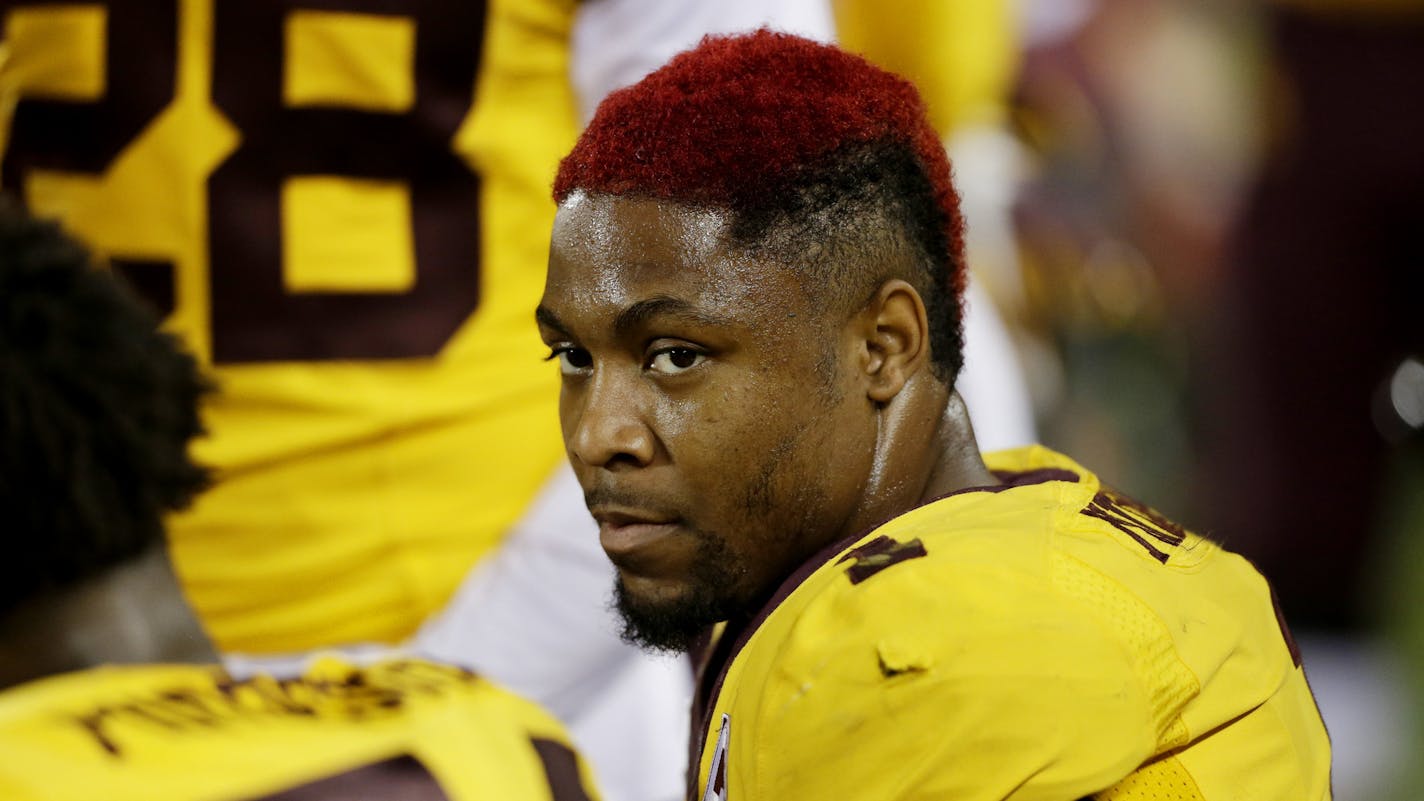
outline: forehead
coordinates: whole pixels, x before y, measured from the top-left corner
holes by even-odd
[[[794,270],[751,255],[729,243],[729,214],[718,210],[695,208],[667,201],[574,193],[558,209],[551,238],[549,270],[543,305],[547,306],[567,303],[624,306],[654,296],[668,296],[743,314],[804,303]]]

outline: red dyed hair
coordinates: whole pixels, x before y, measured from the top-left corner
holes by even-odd
[[[944,278],[957,306],[964,288],[963,223],[945,152],[915,88],[907,81],[839,49],[790,35],[763,30],[747,35],[707,38],[636,84],[608,95],[571,153],[560,164],[553,197],[560,203],[575,189],[615,195],[646,196],[734,211],[751,207],[855,146],[894,143],[906,147],[914,156],[932,188],[942,222],[947,253],[931,255],[949,271]]]

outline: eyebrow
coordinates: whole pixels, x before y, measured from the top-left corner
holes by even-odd
[[[535,314],[536,322],[540,325],[554,330],[561,334],[567,334],[567,329],[557,315],[542,304],[535,309]]]
[[[667,296],[657,296],[633,304],[619,313],[613,324],[615,335],[623,337],[655,317],[669,317],[699,325],[714,327],[727,327],[733,323],[728,319],[710,314],[681,299]]]
[[[626,335],[655,317],[666,316],[700,325],[715,327],[726,327],[732,325],[732,321],[700,310],[685,300],[666,296],[660,296],[637,302],[620,312],[613,323],[614,335],[621,337]],[[538,324],[562,335],[568,335],[568,329],[555,313],[541,304],[535,310],[535,317]]]

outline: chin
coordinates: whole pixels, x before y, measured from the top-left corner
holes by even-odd
[[[715,623],[729,616],[724,612],[727,603],[708,588],[695,585],[679,585],[671,586],[667,583],[624,578],[620,575],[615,584],[614,605],[623,622],[621,636],[626,642],[648,650],[671,653],[684,653],[696,637]]]

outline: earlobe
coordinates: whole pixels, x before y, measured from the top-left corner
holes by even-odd
[[[877,404],[887,403],[900,392],[911,377],[927,365],[929,354],[928,322],[924,304],[917,291],[908,283],[900,279],[891,279],[881,286],[865,309],[867,317],[866,346],[869,357],[866,362],[865,373],[868,379],[867,396]]]

